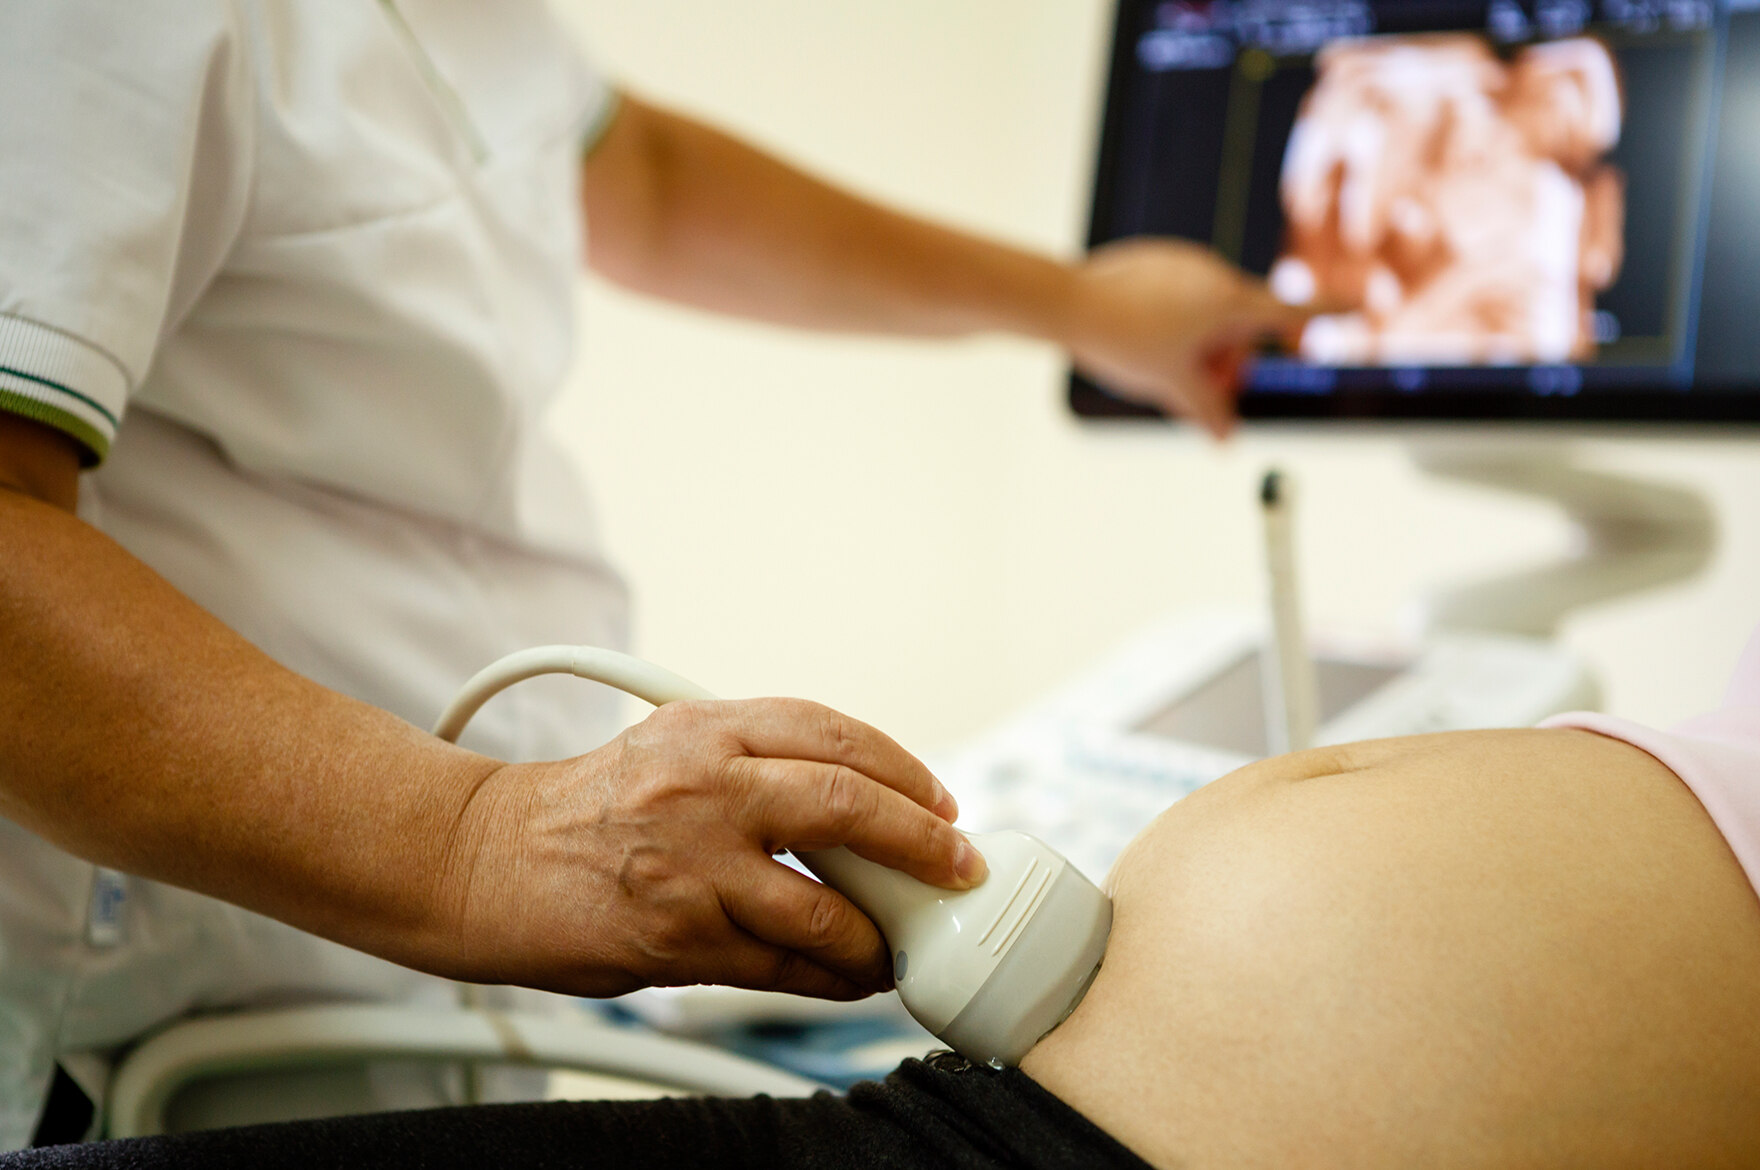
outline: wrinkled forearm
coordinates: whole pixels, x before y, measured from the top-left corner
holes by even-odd
[[[447,861],[460,811],[497,762],[440,742],[380,710],[339,695],[278,666],[103,535],[68,513],[13,490],[0,493],[0,813],[89,860],[210,894],[387,957],[415,962],[447,912]]]
[[[596,270],[628,288],[705,309],[799,327],[923,336],[949,336],[1001,330],[1047,340],[1067,339],[1076,275],[1067,264],[881,207],[822,182],[709,126],[626,98],[616,120],[584,164],[583,194],[588,228],[588,261]]]

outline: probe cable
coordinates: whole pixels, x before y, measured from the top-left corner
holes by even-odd
[[[434,725],[432,735],[454,743],[477,711],[497,693],[521,681],[546,674],[566,674],[606,684],[658,706],[678,700],[714,700],[714,695],[683,677],[633,656],[596,647],[558,644],[531,648],[509,654],[484,668],[465,683]],[[459,985],[461,1006],[482,1013],[494,1026],[500,1017],[484,1004],[480,985],[464,983]],[[464,1100],[469,1105],[483,1102],[480,1062],[472,1061],[464,1065]]]

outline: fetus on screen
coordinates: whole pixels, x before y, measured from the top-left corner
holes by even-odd
[[[1473,35],[1379,38],[1332,45],[1317,58],[1317,82],[1305,97],[1284,158],[1280,192],[1288,227],[1285,250],[1270,271],[1272,286],[1286,302],[1339,307],[1313,320],[1302,337],[1302,356],[1326,364],[1444,364],[1554,362],[1586,359],[1595,353],[1594,295],[1614,282],[1623,258],[1624,176],[1603,159],[1619,138],[1624,106],[1618,68],[1606,45],[1586,37],[1529,45],[1506,61]]]

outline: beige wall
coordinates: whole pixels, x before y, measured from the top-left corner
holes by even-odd
[[[1421,481],[1389,439],[1251,436],[1222,450],[1174,432],[1095,433],[1066,418],[1057,355],[1003,339],[935,345],[807,337],[667,309],[592,283],[587,300],[587,355],[555,421],[577,446],[599,494],[611,548],[637,589],[637,649],[725,694],[793,693],[818,698],[878,724],[918,751],[948,745],[1041,693],[1149,620],[1196,603],[1257,602],[1261,594],[1252,491],[1259,470],[1275,460],[1299,475],[1304,493],[1299,539],[1312,619],[1319,626],[1389,631],[1424,584],[1517,562],[1561,542],[1564,528],[1545,509]],[[904,0],[856,6],[815,0],[557,0],[605,66],[639,92],[712,117],[833,177],[922,211],[1066,254],[1079,243],[1109,12],[1101,0]],[[1760,444],[1630,444],[1593,448],[1607,464],[1698,484],[1716,502],[1726,533],[1717,564],[1701,581],[1600,610],[1571,624],[1565,637],[1598,665],[1612,711],[1667,721],[1710,704],[1760,608]]]

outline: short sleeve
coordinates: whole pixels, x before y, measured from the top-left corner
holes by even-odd
[[[224,0],[56,0],[0,5],[0,222],[0,409],[58,427],[83,444],[89,466],[106,456],[131,393],[141,384],[159,342],[217,270],[242,223],[249,189],[252,99],[239,15]]]
[[[577,54],[577,74],[583,101],[582,129],[580,136],[580,150],[583,155],[590,153],[599,143],[613,120],[620,104],[620,93],[610,85],[595,63],[584,55]]]
[[[456,87],[485,139],[504,144],[521,140],[534,127],[546,138],[560,129],[585,153],[599,141],[617,109],[618,95],[600,68],[549,5],[541,2],[507,3],[412,7],[409,12],[395,6],[387,10],[418,40],[444,77]]]

